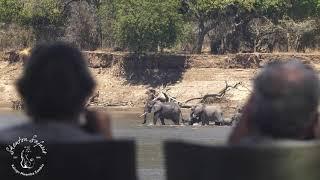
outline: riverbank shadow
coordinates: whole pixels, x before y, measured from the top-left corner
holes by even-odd
[[[140,84],[145,85],[149,85],[153,87],[162,85],[171,84],[175,83],[181,79],[184,72],[187,67],[187,60],[186,56],[178,55],[162,55],[158,54],[144,55],[131,54],[124,58],[122,64],[123,74],[127,80],[127,84],[139,85]]]

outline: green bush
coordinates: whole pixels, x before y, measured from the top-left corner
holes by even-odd
[[[117,11],[115,29],[116,36],[117,40],[122,47],[127,47],[131,51],[139,53],[144,52],[154,52],[160,49],[172,47],[175,44],[176,40],[180,33],[182,20],[177,10],[178,8],[179,2],[175,0],[165,0],[161,1],[153,0],[134,0],[136,1],[128,0],[119,0],[117,4]]]

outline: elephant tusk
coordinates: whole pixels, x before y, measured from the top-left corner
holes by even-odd
[[[138,117],[141,117],[147,114],[146,112],[142,114]]]

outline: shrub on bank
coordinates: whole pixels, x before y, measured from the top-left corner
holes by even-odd
[[[27,47],[31,47],[34,43],[35,42],[35,38],[31,28],[25,27],[20,26],[16,24],[9,24],[3,23],[1,24],[0,25],[0,50],[11,49],[19,49]]]

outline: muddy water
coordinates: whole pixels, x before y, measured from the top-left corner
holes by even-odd
[[[164,157],[161,144],[166,140],[171,139],[175,139],[199,143],[209,144],[224,143],[231,129],[230,127],[226,127],[210,126],[206,127],[196,126],[178,126],[170,125],[170,121],[166,121],[167,125],[163,126],[159,125],[153,126],[151,124],[150,115],[147,125],[141,125],[142,119],[138,117],[141,112],[134,110],[124,111],[114,110],[109,111],[112,115],[113,121],[112,123],[113,127],[112,131],[115,138],[119,139],[128,138],[136,140],[137,146],[137,159],[138,175],[140,180],[165,180]],[[17,124],[23,123],[26,118],[20,113],[9,111],[2,111],[0,113],[0,129]],[[188,116],[185,113],[184,116]]]

